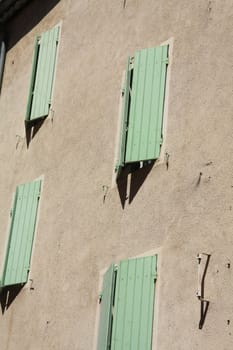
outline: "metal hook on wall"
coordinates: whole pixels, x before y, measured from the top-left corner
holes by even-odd
[[[200,314],[199,329],[203,329],[202,328],[204,324],[209,305],[209,301],[204,298],[205,277],[206,275],[207,270],[210,258],[211,255],[206,253],[201,253],[197,255],[198,269],[198,282],[197,291],[196,293],[197,297],[200,301]]]

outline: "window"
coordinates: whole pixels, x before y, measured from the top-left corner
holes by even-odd
[[[1,89],[2,81],[4,68],[5,58],[6,51],[5,42],[0,40],[0,91]]]
[[[116,167],[116,171],[118,175],[123,167],[127,164],[137,162],[154,160],[159,158],[163,135],[162,134],[163,115],[167,67],[168,63],[168,45],[154,48],[145,49],[137,52],[134,57],[129,57],[126,70],[125,83],[123,91],[123,100],[122,120],[119,152]]]
[[[37,214],[38,204],[41,188],[41,180],[36,181],[17,186],[13,206],[11,213],[11,219],[7,250],[5,258],[3,274],[0,283],[0,287],[26,283],[28,279],[28,275],[30,268],[30,264],[33,241]]]
[[[32,69],[30,86],[27,109],[25,122],[26,124],[35,122],[39,119],[44,118],[49,114],[51,103],[52,88],[53,84],[56,58],[58,41],[59,35],[59,26],[57,26],[52,29],[44,33],[40,36],[36,36]]]
[[[112,264],[104,275],[103,282],[102,292],[100,296],[100,317],[97,350],[124,350],[135,349],[152,350],[152,337],[154,309],[155,286],[157,275],[157,256],[149,256],[145,257],[121,261],[118,266]]]

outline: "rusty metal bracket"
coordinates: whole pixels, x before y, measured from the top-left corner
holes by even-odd
[[[209,305],[209,301],[204,298],[205,278],[209,263],[210,257],[212,255],[205,253],[200,253],[197,255],[198,269],[198,279],[196,296],[200,301],[200,314],[199,329],[202,329],[204,324]]]

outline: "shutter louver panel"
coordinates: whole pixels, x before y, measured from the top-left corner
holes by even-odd
[[[28,274],[30,267],[30,263],[35,227],[38,206],[39,196],[40,198],[41,181],[35,181],[30,183],[24,184],[17,187],[15,197],[12,213],[7,253],[5,260],[2,282],[2,286],[7,286],[17,284],[26,283],[28,278]]]
[[[152,344],[152,332],[153,324],[154,302],[156,271],[156,256],[153,256],[123,261],[121,262],[117,271],[115,298],[113,317],[113,324],[111,350],[151,350]]]
[[[33,85],[31,94],[31,98],[29,95],[29,101],[28,106],[29,112],[27,112],[26,121],[33,120],[45,117],[49,114],[49,110],[51,102],[51,98],[54,75],[55,63],[56,59],[57,47],[59,35],[59,26],[57,26],[52,29],[42,34],[40,38],[37,39],[38,45],[35,49],[36,54],[34,54],[35,57],[33,65],[32,77]]]
[[[102,291],[101,300],[100,319],[99,324],[98,343],[97,350],[109,350],[110,348],[111,333],[112,319],[112,310],[113,302],[114,286],[115,280],[114,265],[112,264],[104,275]]]
[[[132,90],[132,96],[130,109],[128,131],[126,151],[125,163],[156,159],[159,157],[162,140],[162,126],[164,103],[166,77],[166,73],[168,61],[168,46],[161,46],[159,47],[146,49],[136,52],[134,63],[133,81]]]

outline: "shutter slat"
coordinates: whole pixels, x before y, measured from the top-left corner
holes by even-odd
[[[7,252],[5,260],[2,284],[4,286],[18,284],[27,282],[31,256],[35,227],[37,213],[39,194],[40,196],[41,181],[37,181],[18,186],[16,192],[13,211],[11,221],[10,232]]]
[[[153,317],[154,311],[154,300],[156,269],[156,256],[152,256],[123,261],[121,262],[117,272],[115,298],[113,317],[113,324],[111,350],[151,350],[152,342]]]

